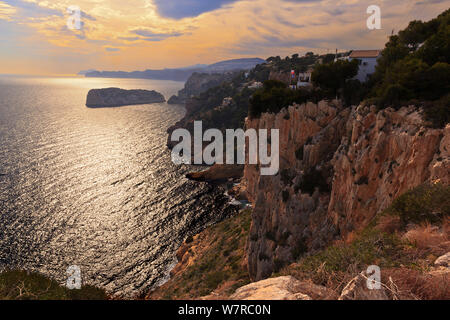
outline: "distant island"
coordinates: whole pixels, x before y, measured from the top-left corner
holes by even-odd
[[[157,103],[161,103],[166,101],[164,96],[160,93],[153,90],[152,91],[146,90],[126,90],[118,88],[107,88],[103,89],[93,89],[89,91],[87,97],[86,106],[90,108],[95,108],[116,107],[130,105],[146,104]]]
[[[78,74],[86,77],[101,78],[128,78],[145,79],[162,80],[185,81],[195,72],[206,73],[224,73],[233,71],[248,70],[252,69],[257,65],[267,62],[265,60],[258,58],[244,58],[242,59],[236,59],[223,61],[209,65],[195,65],[190,67],[171,69],[151,70],[126,72],[124,71],[104,71],[88,70],[82,71]]]

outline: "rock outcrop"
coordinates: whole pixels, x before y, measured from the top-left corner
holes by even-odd
[[[198,72],[192,74],[186,82],[184,88],[178,92],[178,94],[171,97],[168,102],[170,104],[183,104],[187,102],[187,100],[195,96],[197,96],[211,88],[218,86],[225,82],[230,81],[239,73],[235,72],[215,73],[196,73]]]
[[[367,282],[368,277],[366,273],[362,272],[348,283],[344,289],[343,289],[339,300],[391,300],[386,293],[385,289],[381,284],[379,289],[369,289]]]
[[[450,268],[450,252],[449,252],[442,256],[437,259],[436,260],[434,264],[439,267],[443,267]]]
[[[310,103],[292,106],[276,114],[263,114],[259,119],[247,119],[245,127],[257,129],[280,129],[280,173],[275,176],[260,176],[259,166],[246,165],[244,171],[244,182],[249,200],[253,203],[254,209],[248,249],[248,268],[252,280],[260,280],[268,277],[280,267],[297,259],[306,252],[321,249],[332,240],[364,227],[381,211],[388,207],[394,199],[403,193],[425,182],[439,181],[448,184],[450,175],[450,124],[444,129],[432,129],[426,126],[419,109],[414,107],[404,107],[399,110],[389,109],[377,111],[375,107],[363,107],[343,108],[338,101],[324,102],[316,104]]]
[[[351,114],[349,129],[343,142],[332,160],[334,175],[333,186],[328,213],[334,224],[343,235],[369,223],[377,213],[389,206],[395,198],[430,179],[434,175],[433,179],[448,179],[450,167],[439,151],[444,134],[444,130],[425,128],[420,112],[415,107],[403,108],[398,111],[391,109],[376,112],[375,108],[360,107]],[[444,149],[450,146],[448,144],[441,147]]]
[[[112,107],[143,104],[160,103],[165,102],[165,98],[162,94],[155,91],[143,90],[126,90],[118,88],[107,88],[103,89],[93,89],[89,91],[87,97],[86,106],[91,108]]]
[[[171,105],[176,104],[183,104],[185,103],[185,99],[181,98],[176,95],[172,95],[174,96],[171,96],[167,102],[167,103]]]
[[[334,300],[338,298],[333,291],[325,287],[313,284],[311,281],[300,281],[291,276],[281,276],[283,277],[272,278],[255,282],[237,289],[235,293],[229,297],[232,300]]]
[[[243,176],[243,172],[244,166],[242,165],[231,165],[221,164],[223,165],[216,164],[204,171],[198,172],[188,173],[186,176],[187,178],[195,181],[204,182],[222,182],[227,181],[230,179],[238,179]]]
[[[286,277],[273,278],[264,280],[247,285],[238,289],[230,298],[232,300],[312,300],[312,298],[305,294],[300,292],[301,288],[301,282],[290,276],[284,276]]]

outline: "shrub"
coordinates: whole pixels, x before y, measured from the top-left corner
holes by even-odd
[[[447,94],[437,101],[425,103],[424,107],[425,113],[425,119],[431,122],[433,127],[438,128],[446,127],[444,126],[450,122],[450,94]]]
[[[193,240],[193,236],[188,236],[185,242],[186,242],[186,244],[192,243],[194,239]]]
[[[266,232],[265,236],[267,239],[275,242],[276,241],[276,237],[274,233],[270,231],[269,231],[267,232]]]
[[[289,231],[285,231],[281,236],[279,240],[278,245],[283,246],[287,245],[287,241],[291,234]]]
[[[303,159],[304,150],[304,146],[301,146],[295,153],[297,160],[302,161]]]
[[[312,82],[317,86],[336,95],[340,89],[344,88],[347,80],[354,77],[358,74],[359,64],[357,59],[351,61],[341,60],[334,62],[323,64],[316,66],[312,75]]]
[[[284,203],[285,201],[285,203],[289,200],[290,196],[289,191],[285,190],[282,193],[282,199]]]
[[[427,22],[417,21],[412,21],[406,29],[391,37],[378,61],[378,65],[368,84],[371,89],[370,95],[366,96],[380,108],[391,107],[397,108],[405,104],[428,104],[432,106],[426,108],[425,117],[432,122],[433,126],[442,127],[449,122],[449,99],[440,100],[447,95],[450,90],[450,54],[448,41],[450,29],[450,9],[446,11],[433,20]]]
[[[320,192],[330,192],[330,187],[326,181],[325,176],[324,178],[323,173],[315,168],[310,168],[303,176],[299,184],[295,187],[296,191],[300,190],[304,193],[307,193],[311,195],[315,192],[315,189],[318,188]]]
[[[357,185],[367,185],[369,184],[369,180],[367,176],[363,176],[359,178],[355,183]]]
[[[249,116],[252,118],[258,118],[263,113],[277,113],[281,110],[295,103],[300,104],[308,101],[317,102],[329,96],[319,89],[312,90],[301,88],[297,90],[291,90],[285,83],[275,80],[266,80],[264,84],[263,88],[257,90],[250,99],[249,108]],[[287,116],[285,119],[288,120]]]
[[[296,260],[300,258],[303,254],[307,252],[308,249],[304,239],[300,239],[295,246],[291,251],[291,254],[294,260]]]
[[[399,84],[393,84],[388,86],[387,87],[387,88],[383,90],[383,92],[379,100],[379,103],[381,107],[399,106],[401,105],[403,101],[405,101],[409,99],[411,95],[409,91],[406,88]]]
[[[407,192],[396,199],[392,204],[385,212],[385,214],[399,216],[404,226],[405,226],[409,223],[419,224],[424,222],[435,223],[442,223],[443,217],[450,215],[450,186],[445,186],[439,183],[435,184],[425,184]]]
[[[84,286],[79,290],[70,290],[65,287],[61,286],[58,282],[38,273],[22,271],[5,271],[0,274],[0,300],[105,300],[108,298],[104,290],[90,286]]]
[[[346,106],[357,105],[359,104],[368,93],[369,89],[367,85],[362,83],[358,80],[348,80],[344,85],[343,89],[342,98]]]
[[[225,273],[222,271],[217,271],[215,272],[214,272],[207,274],[206,279],[206,284],[208,291],[211,291],[215,289],[220,283],[226,279],[226,273]]]
[[[274,259],[274,263],[273,261],[274,267],[274,272],[276,273],[280,271],[287,263],[284,261],[280,259]]]
[[[399,238],[395,235],[390,235],[374,229],[368,229],[363,232],[349,245],[334,245],[317,254],[304,258],[301,263],[303,269],[311,271],[316,270],[323,264],[326,271],[340,271],[344,272],[348,270],[351,265],[357,269],[361,269],[368,265],[374,264],[377,261],[380,265],[392,265],[396,263],[401,263],[401,261],[395,259],[398,249],[397,249],[401,242]]]
[[[289,169],[283,169],[280,173],[280,177],[283,184],[288,186],[292,184],[292,181],[293,177],[292,177]]]

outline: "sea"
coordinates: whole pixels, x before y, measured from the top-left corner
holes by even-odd
[[[183,106],[163,103],[112,108],[89,109],[85,105],[89,89],[113,87],[154,90],[162,93],[167,99],[184,86],[183,82],[131,79],[112,79],[73,77],[40,77],[0,76],[0,270],[17,269],[38,272],[64,284],[69,276],[68,267],[75,266],[81,270],[82,283],[103,288],[111,295],[124,298],[139,298],[166,281],[170,270],[176,263],[175,253],[184,240],[236,211],[220,187],[190,181],[185,178],[185,173],[201,169],[173,164],[167,146],[167,128],[183,117],[185,110]]]

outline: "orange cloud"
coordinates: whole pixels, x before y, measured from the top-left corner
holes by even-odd
[[[327,0],[307,1],[285,0],[259,0],[231,2],[224,7],[198,15],[177,20],[160,16],[156,3],[148,0],[93,0],[76,0],[82,12],[82,30],[69,30],[66,25],[68,15],[67,6],[74,4],[73,0],[44,1],[26,0],[43,8],[58,11],[61,15],[10,17],[21,12],[10,5],[0,5],[0,20],[3,16],[30,29],[30,37],[22,38],[23,43],[39,44],[54,63],[48,63],[50,73],[74,73],[79,70],[93,68],[105,70],[136,70],[150,68],[179,67],[199,63],[211,63],[223,59],[243,57],[257,57],[266,58],[272,55],[285,55],[309,51],[322,52],[359,48],[378,48],[383,46],[393,29],[398,30],[405,27],[411,19],[430,19],[446,9],[444,2],[431,5],[417,5],[410,0],[343,0],[337,1]],[[383,29],[371,31],[366,28],[367,7],[372,4],[381,5],[383,18]],[[43,59],[29,55],[29,61]]]

